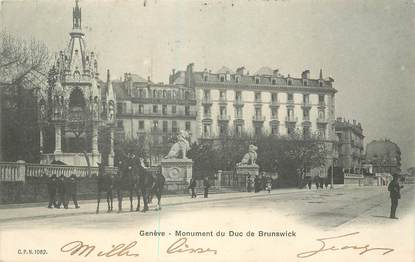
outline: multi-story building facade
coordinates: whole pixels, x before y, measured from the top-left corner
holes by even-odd
[[[117,128],[125,139],[142,139],[146,137],[153,148],[164,147],[176,136],[179,130],[186,130],[190,135],[191,141],[195,141],[197,132],[196,118],[197,114],[196,109],[196,101],[194,89],[181,85],[174,85],[156,84],[135,74],[125,73],[123,81],[113,81],[113,84],[117,99]],[[160,162],[161,154],[156,153],[151,155],[152,164]],[[161,150],[152,150],[156,152]]]
[[[339,154],[337,166],[350,172],[359,170],[362,166],[362,162],[364,158],[364,139],[363,130],[361,124],[356,122],[354,119],[353,122],[347,121],[340,117],[335,120],[335,131],[338,137],[338,154]]]
[[[299,130],[305,135],[316,133],[322,138],[330,141],[335,139],[334,130],[335,96],[336,90],[332,87],[333,79],[323,79],[321,70],[319,79],[311,79],[309,70],[303,72],[301,78],[281,75],[278,71],[263,67],[255,75],[249,75],[243,67],[237,69],[236,73],[225,67],[221,69],[216,73],[206,70],[199,72],[193,71],[193,64],[189,64],[186,71],[174,72],[170,79],[171,84],[185,86],[189,88],[194,88],[196,97],[197,123],[197,138],[214,138],[223,134],[240,134],[244,132],[253,134],[268,133],[279,135],[286,135]]]

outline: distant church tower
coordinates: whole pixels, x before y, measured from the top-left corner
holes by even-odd
[[[81,10],[77,0],[73,9],[73,25],[72,30],[69,34],[70,38],[67,48],[59,52],[54,66],[56,70],[56,83],[52,90],[52,104],[47,106],[45,102],[40,102],[40,118],[47,118],[47,122],[54,127],[54,136],[55,144],[54,151],[46,153],[41,152],[41,163],[50,163],[54,161],[61,161],[68,165],[81,166],[87,166],[86,158],[92,166],[97,166],[97,162],[103,162],[112,167],[114,154],[114,127],[116,112],[116,99],[112,87],[108,69],[106,82],[99,81],[98,63],[94,52],[87,50],[82,29],[82,21]],[[106,152],[105,159],[101,159],[102,155],[99,151],[98,140],[102,141],[105,148],[100,150]],[[40,126],[41,148],[43,147],[44,128]],[[44,106],[50,108],[51,116],[46,116]],[[102,140],[99,135],[106,133],[106,140]]]

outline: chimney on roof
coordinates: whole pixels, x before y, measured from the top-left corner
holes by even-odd
[[[275,69],[273,72],[274,77],[275,76],[278,76],[279,74],[279,69]]]
[[[245,67],[243,66],[238,68],[237,67],[236,74],[240,75],[244,75],[245,73]]]
[[[301,75],[302,77],[302,79],[309,79],[310,75],[310,70],[307,70],[303,71]]]

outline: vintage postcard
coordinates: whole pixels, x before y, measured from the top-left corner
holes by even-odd
[[[1,0],[0,8],[0,262],[37,261],[317,261],[388,261],[415,262],[415,102],[415,0],[34,0]]]

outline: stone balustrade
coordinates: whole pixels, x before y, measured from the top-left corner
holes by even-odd
[[[33,177],[33,178],[45,176],[50,176],[54,174],[58,176],[64,175],[66,178],[74,174],[78,177],[88,177],[88,168],[85,166],[51,165],[39,164],[26,163],[23,161],[18,161],[16,162],[0,162],[0,182],[24,182],[26,177]],[[105,167],[105,172],[110,173],[117,173],[117,168],[113,167]],[[98,175],[98,167],[90,167],[91,176]]]
[[[25,172],[24,174],[25,168],[25,164],[22,160],[22,162],[4,162],[0,163],[0,182],[11,182],[24,181],[25,179]]]

